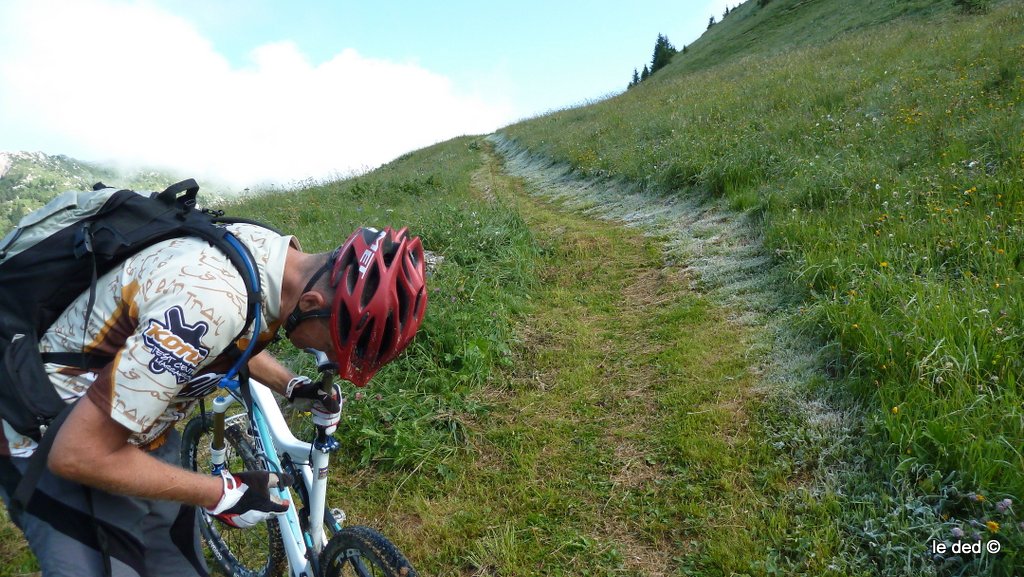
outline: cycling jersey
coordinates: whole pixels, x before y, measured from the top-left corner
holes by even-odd
[[[45,365],[51,382],[65,401],[71,403],[84,395],[133,433],[130,442],[144,449],[156,448],[168,428],[188,414],[196,400],[215,390],[221,374],[229,369],[233,360],[221,356],[245,325],[247,298],[241,274],[222,252],[197,238],[180,238],[158,243],[130,257],[97,281],[94,307],[86,320],[89,296],[88,291],[74,301],[39,340],[41,352],[81,352],[114,358],[105,368],[95,371],[52,364]],[[227,227],[251,251],[258,269],[263,291],[263,331],[256,337],[259,348],[267,344],[279,328],[281,286],[288,247],[299,248],[297,240],[254,225],[238,224]],[[0,456],[29,457],[37,444],[0,421]],[[251,327],[236,345],[244,349],[253,336]]]

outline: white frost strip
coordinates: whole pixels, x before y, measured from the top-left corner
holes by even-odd
[[[569,167],[532,154],[498,133],[488,138],[503,157],[508,172],[529,182],[534,194],[552,200],[596,218],[621,222],[628,226],[638,228],[646,234],[664,239],[667,264],[689,267],[699,279],[703,290],[730,304],[763,312],[778,308],[780,295],[772,289],[778,279],[773,277],[771,259],[765,254],[759,232],[745,222],[743,216],[712,202],[699,203],[680,196],[656,194],[624,181],[605,178],[582,179]]]

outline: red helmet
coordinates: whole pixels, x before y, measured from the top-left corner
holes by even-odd
[[[381,231],[370,228],[361,228],[355,231],[336,254],[329,281],[335,291],[329,318],[331,337],[340,377],[349,380],[362,388],[383,365],[394,359],[412,340],[423,321],[427,299],[424,253],[420,237],[409,238],[406,227],[396,231],[388,227]]]

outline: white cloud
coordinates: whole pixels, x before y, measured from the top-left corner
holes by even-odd
[[[291,41],[259,46],[251,52],[251,63],[243,67],[232,66],[189,22],[144,2],[109,0],[13,0],[0,6],[0,148],[18,148],[17,134],[32,135],[34,142],[46,142],[46,152],[178,168],[199,175],[213,175],[243,184],[268,179],[280,182],[341,174],[381,164],[405,152],[458,135],[491,132],[517,116],[509,105],[462,92],[446,78],[415,65],[368,58],[349,48],[325,62],[314,64]]]

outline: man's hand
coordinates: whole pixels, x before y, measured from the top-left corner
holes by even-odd
[[[306,399],[312,401],[314,406],[317,410],[330,414],[339,413],[341,409],[340,402],[337,397],[337,393],[331,394],[323,391],[318,383],[314,383],[308,377],[302,376],[296,376],[289,381],[286,391],[286,397],[293,403],[300,399]],[[316,408],[316,403],[320,406]]]
[[[291,504],[275,500],[270,494],[270,487],[289,486],[293,482],[289,475],[279,475],[265,471],[250,471],[232,474],[225,471],[222,475],[223,481],[223,495],[215,507],[206,511],[226,524],[238,528],[248,528],[266,520],[271,516],[285,512]]]

